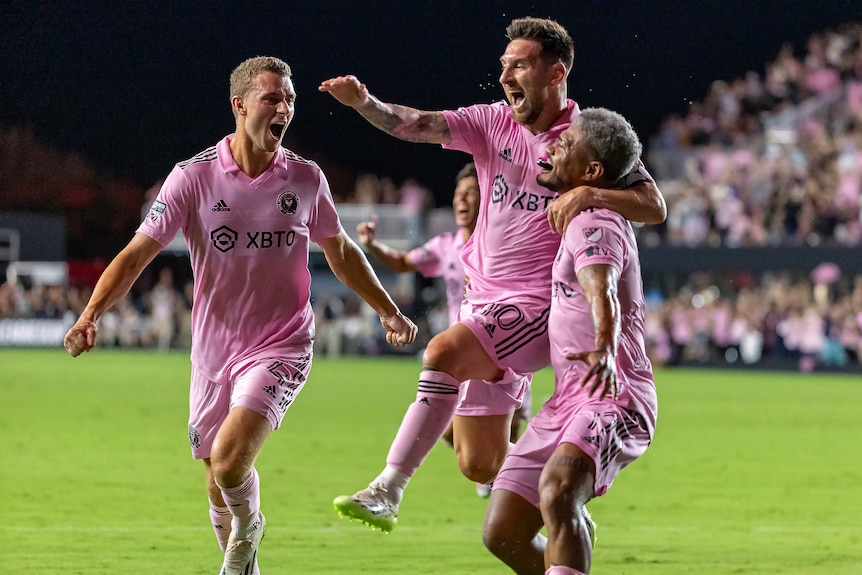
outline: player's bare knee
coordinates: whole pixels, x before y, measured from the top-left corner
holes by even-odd
[[[458,359],[457,348],[449,338],[439,337],[435,337],[430,340],[423,353],[422,361],[424,366],[436,370],[450,372],[451,368],[456,364]]]
[[[457,451],[459,469],[466,478],[478,483],[489,483],[496,475],[502,464],[506,453],[497,454],[490,450],[474,451],[467,451],[462,448]]]
[[[248,470],[242,461],[241,454],[227,445],[221,443],[217,440],[214,445],[210,460],[210,465],[213,479],[217,485],[223,488],[228,487],[235,487],[241,484],[246,477]]]
[[[232,471],[230,466],[227,461],[221,460],[213,460],[213,478],[217,486],[222,487],[233,487],[235,482],[235,475]]]
[[[486,518],[483,528],[482,537],[483,543],[487,550],[497,557],[502,559],[506,556],[511,554],[513,550],[512,541],[512,535],[510,530],[500,523]]]
[[[591,461],[585,458],[560,457],[554,456],[549,461],[540,479],[539,486],[540,510],[547,521],[568,522],[572,520],[577,510],[581,509],[592,496],[593,474],[591,468]]]
[[[247,479],[250,470],[243,465],[235,464],[232,465],[226,464],[222,466],[214,468],[214,480],[220,489],[231,488],[240,486]]]
[[[540,482],[539,490],[540,508],[542,515],[548,523],[557,523],[571,520],[574,514],[574,494],[571,487],[571,484],[558,476],[548,477],[543,476]]]
[[[488,462],[459,462],[459,467],[463,475],[468,479],[474,482],[483,484],[488,483],[495,477],[500,465],[494,465]]]

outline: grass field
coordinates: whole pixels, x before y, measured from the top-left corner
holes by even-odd
[[[656,441],[644,457],[622,473],[607,495],[589,505],[600,529],[592,573],[654,575],[709,574],[841,575],[862,573],[862,379],[858,376],[676,370],[658,371],[660,413]],[[201,464],[190,459],[186,436],[188,359],[185,353],[126,352],[99,350],[73,361],[60,350],[0,350],[0,492],[2,496],[0,574],[50,575],[175,573],[216,575],[221,558],[209,525]],[[289,411],[283,428],[270,439],[258,462],[269,529],[259,557],[263,574],[502,574],[510,572],[481,545],[481,525],[486,501],[476,497],[471,483],[459,475],[453,453],[439,445],[409,486],[396,530],[388,536],[336,517],[331,498],[363,486],[381,469],[390,441],[415,390],[416,360],[382,359],[316,360],[309,384]],[[538,374],[533,388],[536,406],[549,394],[553,379],[548,371]]]

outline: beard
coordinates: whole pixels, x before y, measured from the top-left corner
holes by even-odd
[[[519,110],[512,110],[513,117],[516,122],[522,125],[531,125],[537,121],[541,113],[541,109],[532,106],[526,101]]]
[[[536,180],[537,184],[545,188],[555,192],[559,192],[560,182],[556,181],[553,177],[552,172],[542,172],[537,175]]]

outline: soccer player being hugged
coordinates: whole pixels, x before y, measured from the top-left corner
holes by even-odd
[[[457,173],[452,205],[458,230],[454,232],[445,232],[435,236],[421,246],[407,252],[396,249],[376,239],[377,219],[357,224],[358,240],[387,267],[398,273],[417,272],[426,277],[442,277],[445,286],[450,327],[457,322],[459,310],[463,302],[465,275],[460,256],[461,249],[474,232],[479,211],[480,193],[475,164],[470,162]],[[495,384],[479,381],[470,384],[475,388],[469,399],[460,401],[456,409],[454,418],[443,436],[444,441],[463,455],[459,442],[460,434],[455,433],[455,429],[464,426],[464,417],[512,415],[509,440],[513,442],[517,440],[524,423],[530,419],[531,413],[530,375],[520,376],[523,380],[515,385],[515,389],[523,392],[519,405],[514,410],[510,400],[500,404],[493,401],[493,389],[486,387]],[[476,482],[476,491],[482,497],[488,497],[490,493],[490,484]],[[462,396],[469,386],[461,385]]]
[[[515,404],[524,392],[519,389],[524,376],[550,365],[547,321],[551,295],[551,270],[565,225],[579,212],[592,208],[612,209],[632,221],[659,223],[666,217],[666,204],[654,181],[640,163],[611,187],[583,186],[575,190],[550,191],[535,183],[539,168],[535,162],[581,112],[577,103],[567,98],[567,83],[574,59],[574,42],[564,27],[552,20],[519,17],[506,28],[509,41],[500,59],[500,82],[508,102],[476,104],[452,110],[428,111],[380,101],[355,76],[342,76],[325,81],[318,87],[383,131],[404,141],[432,143],[473,155],[482,197],[475,231],[460,252],[468,280],[458,322],[432,338],[425,349],[416,398],[409,408],[391,445],[383,470],[363,489],[335,500],[340,512],[388,532],[396,525],[399,506],[411,477],[445,431],[457,407],[479,389],[491,388],[494,402]],[[465,424],[456,431],[459,466],[463,474],[477,483],[492,481],[510,448],[508,414],[462,418]],[[472,385],[477,380],[495,382],[493,386]]]
[[[590,571],[595,526],[584,506],[591,498],[605,494],[620,470],[644,454],[653,437],[657,415],[657,400],[651,365],[644,346],[644,301],[638,250],[631,224],[618,214],[601,208],[582,212],[569,223],[553,266],[553,287],[548,328],[556,386],[550,399],[543,405],[506,458],[496,478],[485,519],[483,535],[485,546],[519,575],[584,575]],[[633,129],[621,115],[602,108],[585,108],[542,158],[538,184],[558,192],[582,186],[599,186],[617,181],[638,161],[642,147]],[[547,539],[539,531],[545,526]]]
[[[388,342],[398,347],[414,340],[417,327],[404,316],[381,285],[363,253],[342,229],[326,178],[317,165],[280,146],[294,114],[296,96],[288,64],[274,57],[255,57],[241,63],[230,76],[230,103],[235,119],[235,132],[206,150],[174,167],[131,241],[106,268],[81,316],[65,336],[64,346],[73,357],[91,350],[96,343],[99,316],[125,295],[144,269],[181,229],[189,249],[194,281],[192,364],[188,434],[193,458],[204,461],[212,525],[224,554],[220,575],[258,574],[257,551],[266,527],[260,501],[260,480],[253,464],[270,433],[279,427],[286,411],[302,389],[310,370],[314,324],[310,301],[309,242],[319,243],[335,276],[362,297],[379,315]]]

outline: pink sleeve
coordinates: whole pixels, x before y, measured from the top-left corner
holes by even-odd
[[[567,229],[565,239],[565,246],[573,255],[574,264],[576,273],[588,265],[601,264],[609,265],[622,272],[625,253],[627,249],[624,231],[620,226],[628,224],[622,217],[615,213],[607,210],[584,211],[574,219]]]
[[[440,256],[441,246],[442,241],[440,236],[435,236],[423,245],[408,252],[407,259],[416,269],[421,275],[428,278],[441,276],[443,272],[443,263]]]
[[[155,200],[137,230],[158,242],[163,246],[167,246],[186,223],[190,207],[187,202],[191,196],[188,186],[188,181],[183,171],[176,165],[164,182]]]
[[[493,114],[492,105],[474,105],[442,112],[447,122],[451,138],[450,143],[442,145],[444,148],[462,151],[473,155],[478,162],[487,156],[488,135]]]
[[[338,235],[341,230],[341,225],[333,200],[328,182],[323,172],[318,170],[319,178],[319,186],[315,204],[308,223],[309,231],[309,238],[315,242]]]

